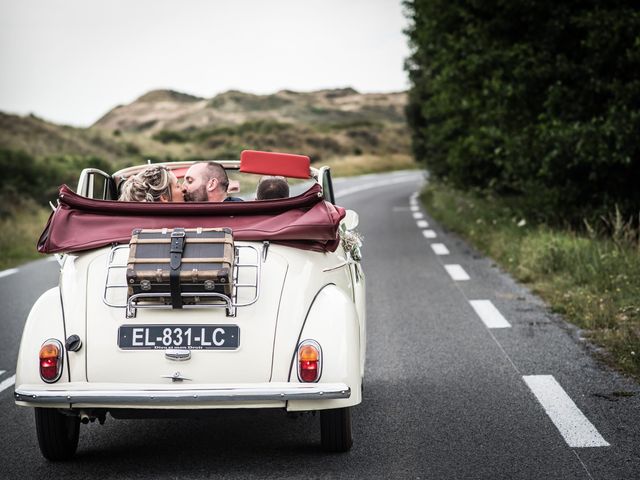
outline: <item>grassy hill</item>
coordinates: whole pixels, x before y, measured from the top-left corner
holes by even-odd
[[[207,99],[169,90],[150,91],[130,104],[118,106],[107,113],[90,128],[77,128],[53,124],[32,116],[23,117],[0,113],[0,149],[23,152],[36,158],[60,156],[95,157],[116,165],[133,164],[147,159],[164,160],[215,158],[237,158],[242,149],[262,149],[309,154],[313,161],[324,161],[348,155],[404,155],[409,153],[409,137],[404,117],[406,93],[361,94],[350,88],[309,92],[296,92],[284,90],[271,95],[257,95],[236,91],[229,91]]]
[[[127,150],[131,147],[113,140],[110,136],[95,130],[63,126],[48,122],[32,115],[23,117],[0,112],[0,148],[7,150],[20,151],[28,154],[33,157],[47,157],[67,155],[99,157],[108,161],[115,161],[123,159],[133,152]]]
[[[151,91],[128,105],[118,106],[106,114],[92,126],[91,130],[122,137],[153,157],[188,158],[236,158],[242,149],[265,149],[309,154],[316,161],[346,155],[372,154],[376,155],[409,154],[409,138],[404,117],[406,93],[361,94],[350,88],[309,92],[296,92],[285,90],[269,95],[257,95],[236,91],[229,91],[207,99],[168,90]]]
[[[404,106],[406,102],[406,93],[362,94],[351,88],[298,92],[284,90],[268,95],[256,95],[233,90],[222,93],[210,99],[200,98],[169,90],[158,90],[150,92],[128,105],[116,107],[95,123],[93,127],[107,130],[136,131],[152,134],[162,130],[181,131],[227,125],[236,125],[253,121],[271,121],[281,123],[301,123],[315,125],[362,122],[361,121],[404,124]]]

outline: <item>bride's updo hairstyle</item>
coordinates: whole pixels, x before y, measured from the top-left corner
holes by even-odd
[[[170,173],[167,168],[163,166],[151,166],[128,178],[122,186],[121,193],[119,199],[121,201],[150,202],[159,202],[163,196],[166,201],[172,201]]]

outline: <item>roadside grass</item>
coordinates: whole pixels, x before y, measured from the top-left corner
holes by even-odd
[[[600,347],[600,355],[605,361],[640,380],[640,246],[636,236],[622,225],[608,238],[591,230],[589,234],[581,234],[570,230],[554,229],[544,225],[532,225],[524,218],[517,216],[505,200],[481,198],[469,193],[457,191],[436,183],[430,183],[421,194],[422,200],[430,214],[444,226],[465,238],[478,249],[495,260],[500,266],[522,282],[527,284],[549,304],[553,311],[560,313],[570,322],[581,328],[584,336]]]
[[[12,209],[13,211],[0,219],[0,271],[32,260],[40,258],[44,256],[36,251],[36,244],[52,209],[36,206],[34,201],[28,203]]]
[[[382,155],[365,154],[361,155],[354,155],[331,158],[324,162],[320,162],[320,164],[330,166],[332,175],[334,177],[354,176],[372,173],[377,173],[397,170],[414,169],[422,168],[413,160],[413,157],[407,154],[394,154]]]

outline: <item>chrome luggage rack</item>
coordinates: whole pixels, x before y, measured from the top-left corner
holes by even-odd
[[[247,245],[235,245],[235,258],[232,276],[233,280],[231,296],[216,292],[198,293],[181,293],[182,298],[188,302],[193,299],[195,303],[184,303],[182,309],[225,308],[227,317],[235,317],[237,313],[237,308],[251,305],[256,302],[260,294],[261,258],[257,248]],[[138,309],[173,309],[171,303],[160,303],[158,299],[171,298],[171,293],[143,293],[127,296],[128,288],[126,280],[122,283],[113,282],[112,273],[122,270],[121,276],[126,272],[127,264],[115,263],[116,253],[120,250],[129,249],[129,245],[117,245],[112,247],[107,259],[107,267],[103,299],[105,305],[116,308],[125,308],[126,318],[135,318]],[[255,254],[255,262],[239,263],[241,249],[251,249]],[[110,301],[109,295],[111,291],[123,290],[127,299],[123,304]],[[250,299],[242,303],[238,302],[238,295],[241,289],[253,289],[253,295]],[[252,270],[250,280],[246,283],[239,283],[241,269]]]

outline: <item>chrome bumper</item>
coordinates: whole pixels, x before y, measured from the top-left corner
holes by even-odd
[[[216,388],[192,389],[165,389],[121,390],[117,391],[107,390],[83,390],[79,389],[67,390],[54,390],[49,386],[49,390],[43,390],[18,387],[14,392],[15,401],[41,405],[66,403],[98,406],[103,405],[116,405],[193,404],[279,401],[302,400],[345,399],[351,396],[350,388],[345,384],[340,383],[314,384],[295,384],[282,383],[254,386],[228,386]]]

